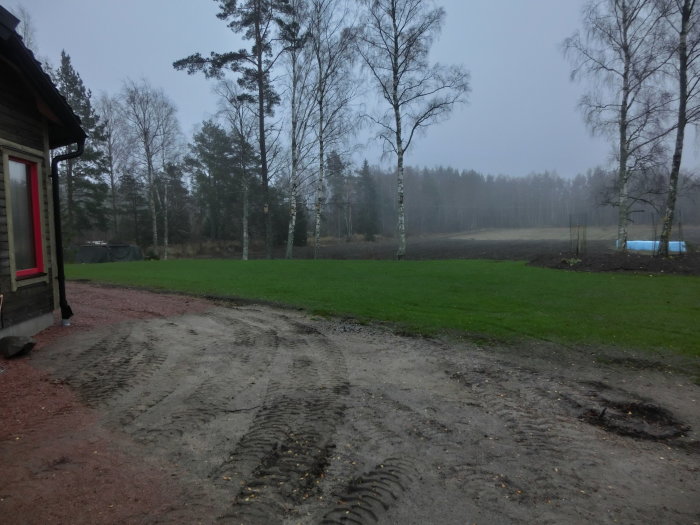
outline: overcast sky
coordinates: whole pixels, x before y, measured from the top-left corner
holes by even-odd
[[[468,104],[455,110],[449,121],[431,128],[416,141],[406,163],[419,167],[448,166],[491,174],[523,175],[550,170],[568,177],[609,162],[611,147],[604,139],[590,137],[576,106],[585,86],[569,81],[569,65],[561,54],[561,42],[578,28],[583,0],[440,0],[448,15],[439,41],[434,45],[432,55],[438,62],[463,64],[471,75],[471,91]],[[241,43],[216,16],[217,4],[210,0],[21,0],[31,15],[39,55],[57,64],[61,49],[65,49],[88,88],[96,95],[102,92],[117,93],[124,78],[146,78],[154,85],[163,88],[177,106],[182,129],[188,137],[200,122],[216,112],[216,97],[212,93],[212,83],[201,75],[191,76],[172,68],[172,62],[197,51],[206,53],[240,48]],[[368,144],[358,158],[367,157],[371,164],[379,163],[379,150]],[[17,5],[16,0],[0,0],[8,7]]]

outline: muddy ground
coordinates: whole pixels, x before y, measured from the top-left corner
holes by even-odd
[[[590,228],[586,241],[579,244],[571,238],[571,231],[567,228],[493,229],[455,234],[408,237],[406,260],[466,259],[521,260],[537,266],[575,271],[601,271],[700,275],[700,226],[686,226],[684,236],[688,249],[687,253],[666,258],[659,257],[647,252],[630,252],[622,254],[615,249],[615,232],[613,228]],[[325,239],[317,253],[318,258],[388,260],[395,258],[397,243],[395,239],[378,239],[374,242],[364,242],[356,238],[349,242],[336,239]],[[314,251],[311,245],[295,248],[295,258],[314,258]],[[644,227],[633,229],[630,238],[650,239],[650,233]],[[264,258],[263,250],[253,251],[253,257]],[[284,255],[281,247],[276,255],[281,259]],[[227,255],[235,258],[240,255],[234,252]]]
[[[23,376],[40,384],[43,393],[27,406],[15,395],[13,412],[5,417],[0,435],[0,465],[14,476],[0,478],[0,510],[3,523],[119,523],[372,524],[645,523],[700,524],[700,394],[698,360],[608,348],[559,346],[534,341],[515,345],[401,337],[386,329],[312,317],[302,312],[251,305],[218,304],[192,299],[71,283],[68,291],[76,314],[73,327],[40,336],[41,346],[22,361],[1,363],[0,387],[13,381],[19,392]],[[49,487],[73,487],[56,496]],[[51,406],[50,399],[62,399],[59,409]]]

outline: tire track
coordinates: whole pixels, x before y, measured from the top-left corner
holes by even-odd
[[[545,391],[537,372],[530,369],[513,367],[510,363],[496,361],[489,366],[467,369],[451,374],[450,378],[459,382],[476,398],[476,407],[498,421],[511,438],[505,444],[517,454],[528,458],[525,469],[520,468],[517,474],[492,470],[487,463],[474,462],[457,467],[456,471],[474,498],[495,513],[508,513],[508,506],[504,506],[504,499],[513,503],[524,502],[541,511],[534,516],[538,523],[558,523],[557,519],[548,517],[547,505],[555,501],[563,501],[573,492],[580,494],[592,493],[596,485],[584,481],[573,469],[568,468],[574,435],[580,433],[581,424],[577,419],[562,411]],[[593,467],[600,465],[600,458],[593,456],[584,449],[578,449],[576,460]],[[546,379],[548,388],[556,388],[553,383],[551,377]]]
[[[416,472],[413,461],[406,457],[396,458],[391,457],[385,460],[369,471],[352,480],[338,496],[338,500],[336,506],[324,515],[321,521],[321,525],[335,525],[349,523],[360,525],[380,522],[382,514],[395,505],[414,479]]]
[[[210,475],[219,484],[236,487],[232,505],[220,518],[224,521],[267,524],[281,523],[290,508],[300,505],[317,492],[319,480],[327,468],[334,446],[334,433],[344,416],[346,407],[342,399],[348,392],[347,370],[343,353],[311,326],[287,322],[287,328],[279,336],[279,350],[270,368],[272,376],[263,399],[263,405],[254,417],[249,429],[241,438],[225,460]]]
[[[139,405],[139,410],[134,413],[133,406],[129,408],[132,425],[131,434],[140,441],[153,443],[166,442],[173,438],[183,438],[194,432],[200,433],[206,425],[232,413],[246,411],[235,406],[234,400],[241,391],[257,381],[265,372],[277,350],[278,338],[273,331],[267,330],[252,337],[253,330],[245,323],[224,312],[207,315],[207,319],[214,322],[202,326],[201,318],[197,318],[197,350],[185,349],[176,353],[178,357],[171,360],[164,375],[155,381],[156,385],[170,385],[155,396],[151,391],[138,393],[150,398],[152,402]],[[169,327],[173,348],[181,338],[187,340],[183,335],[195,329],[183,319],[180,324]],[[264,345],[268,351],[256,353],[253,360],[251,344],[259,346]],[[231,382],[234,373],[247,375],[247,382]],[[242,333],[250,333],[250,337],[242,343],[238,336]]]
[[[154,345],[154,338],[150,337],[140,340],[133,337],[132,326],[103,338],[73,359],[68,355],[69,364],[55,373],[68,384],[76,389],[86,404],[93,407],[100,406],[108,403],[116,396],[148,378],[163,364],[167,356],[163,350]]]

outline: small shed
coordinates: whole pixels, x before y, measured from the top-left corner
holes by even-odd
[[[140,261],[144,259],[141,249],[137,246],[128,244],[110,243],[89,243],[79,247],[76,257],[76,263],[96,263],[119,262]]]
[[[86,136],[77,117],[16,31],[19,20],[0,5],[0,337],[11,335],[32,335],[53,323],[53,311],[60,308],[64,317],[72,315],[65,298],[60,230],[57,171],[58,162],[81,155]],[[68,153],[51,157],[51,149],[75,145]]]

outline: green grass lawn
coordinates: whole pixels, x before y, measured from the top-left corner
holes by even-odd
[[[528,266],[524,263],[469,260],[447,261],[308,261],[171,260],[124,263],[68,265],[66,271],[68,279],[80,279],[189,293],[270,301],[303,307],[314,313],[351,316],[360,320],[373,320],[394,323],[410,331],[426,334],[457,332],[509,340],[528,337],[564,343],[602,344],[647,349],[663,349],[687,355],[700,355],[700,277],[569,272]]]

